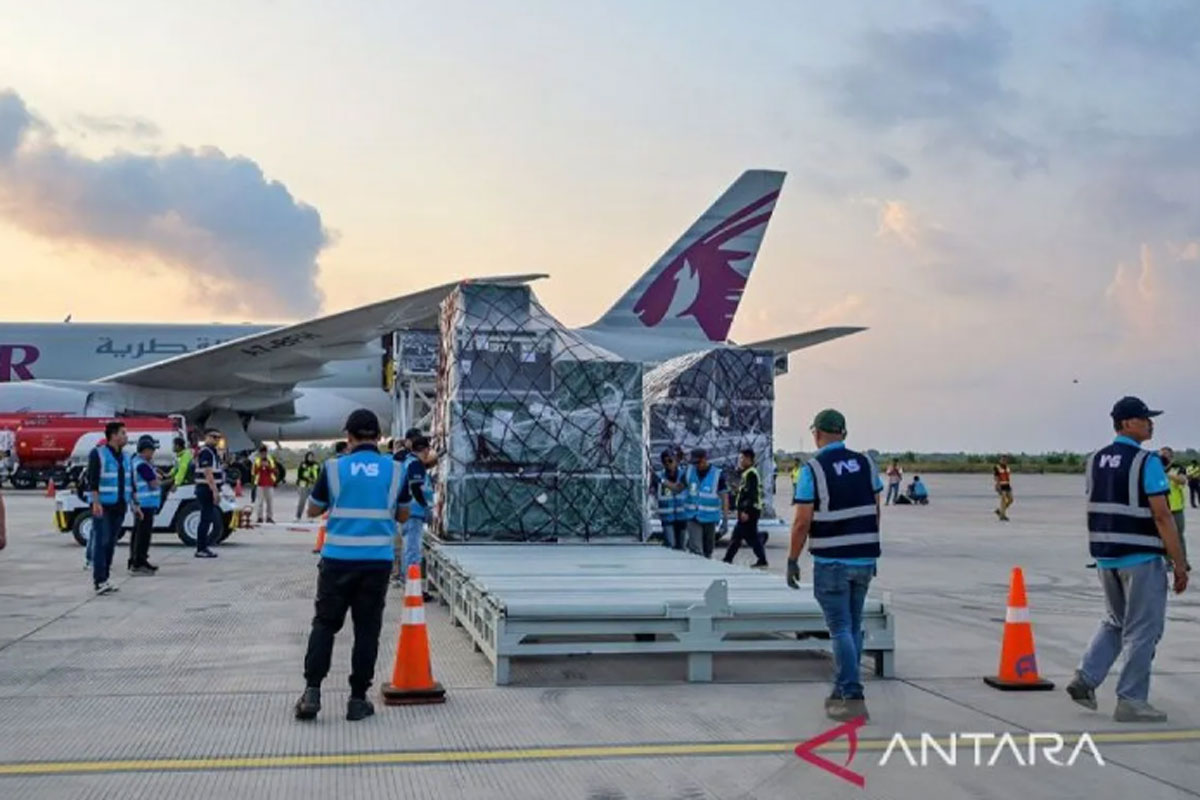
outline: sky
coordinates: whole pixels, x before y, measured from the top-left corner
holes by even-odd
[[[731,335],[746,342],[834,324],[868,326],[868,332],[796,353],[777,387],[776,446],[809,447],[807,428],[816,410],[832,405],[847,414],[851,444],[885,450],[1084,450],[1104,443],[1112,401],[1130,392],[1165,410],[1158,439],[1180,446],[1200,444],[1194,313],[1200,291],[1200,5],[1188,2],[954,2],[608,2],[424,3],[210,2],[202,6],[111,0],[105,4],[0,2],[0,320],[274,321],[306,318],[462,277],[546,271],[536,290],[544,305],[570,326],[594,322],[739,172],[756,166],[789,174]]]

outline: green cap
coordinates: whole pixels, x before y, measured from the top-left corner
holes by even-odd
[[[812,426],[814,430],[832,434],[845,434],[846,430],[846,423],[845,418],[839,411],[830,408],[820,411],[814,419]]]

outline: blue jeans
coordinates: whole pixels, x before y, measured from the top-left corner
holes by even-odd
[[[1124,647],[1125,661],[1116,688],[1117,698],[1144,701],[1148,699],[1151,668],[1156,646],[1163,633],[1168,590],[1165,559],[1157,558],[1152,561],[1121,569],[1097,569],[1098,576],[1106,599],[1106,613],[1080,664],[1079,670],[1085,682],[1094,689],[1102,683]]]
[[[88,548],[92,561],[93,582],[97,586],[108,581],[117,540],[120,534],[126,514],[126,506],[123,502],[109,506],[102,506],[103,512],[99,517],[93,516],[92,532],[89,541]]]
[[[889,483],[888,485],[885,504],[890,504],[899,496],[900,484],[898,483]]]
[[[421,517],[411,517],[402,524],[403,538],[403,568],[402,575],[407,579],[408,569],[413,564],[420,565],[422,554],[421,548],[425,519]]]
[[[813,583],[815,598],[821,607],[828,627],[835,664],[834,695],[844,698],[863,698],[863,687],[860,680],[860,663],[863,645],[862,614],[867,592],[874,573],[874,566],[850,566],[838,563],[815,562]]]

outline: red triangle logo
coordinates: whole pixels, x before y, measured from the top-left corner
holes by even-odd
[[[866,724],[866,716],[860,716],[821,734],[796,746],[795,753],[799,758],[861,788],[865,788],[865,777],[847,768],[856,754],[858,742],[857,731]],[[817,754],[815,750],[823,745],[836,740],[844,736],[848,739],[848,755],[844,765],[837,764]]]

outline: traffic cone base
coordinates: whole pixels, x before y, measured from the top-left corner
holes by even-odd
[[[1020,567],[1014,567],[1012,571],[998,674],[982,678],[987,685],[1002,691],[1045,691],[1054,689],[1054,685],[1051,681],[1041,678],[1038,673],[1032,625],[1027,604],[1023,573]]]
[[[426,689],[401,689],[385,683],[380,691],[381,696],[385,705],[400,705],[433,704],[444,703],[446,699],[445,691],[440,683],[434,682],[433,687]]]

